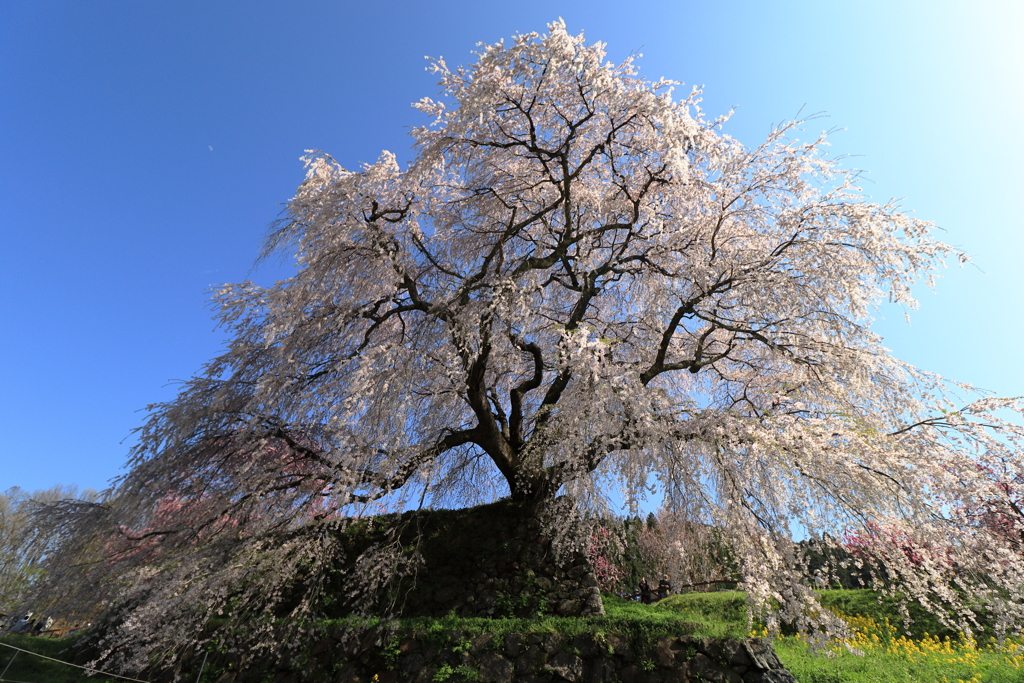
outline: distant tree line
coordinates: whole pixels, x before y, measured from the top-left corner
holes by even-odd
[[[591,539],[591,557],[602,590],[608,593],[635,593],[642,577],[655,584],[662,575],[668,575],[676,590],[693,588],[706,589],[740,581],[738,562],[719,532],[713,526],[685,519],[680,515],[661,510],[643,517],[634,515],[621,518],[602,518],[595,521]]]
[[[742,579],[737,559],[720,532],[711,525],[685,520],[679,515],[660,510],[645,517],[634,515],[617,518],[606,517],[595,520],[592,531],[590,556],[603,592],[614,594],[634,594],[642,577],[655,584],[662,575],[668,575],[675,591],[710,590],[736,587]],[[831,537],[802,540],[794,544],[793,555],[801,576],[820,589],[860,589],[886,585],[891,577],[884,561],[867,553],[857,537],[847,534],[841,538]]]
[[[14,487],[0,493],[0,613],[9,615],[25,608],[24,601],[32,589],[45,575],[46,565],[60,555],[60,562],[71,563],[84,559],[72,557],[68,552],[72,544],[66,543],[66,539],[52,528],[41,526],[37,512],[46,506],[72,503],[95,504],[100,496],[95,490],[87,489],[79,493],[77,486],[58,486],[30,492]]]

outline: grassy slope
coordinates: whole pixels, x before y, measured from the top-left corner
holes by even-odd
[[[898,616],[899,610],[896,601],[871,591],[834,590],[821,593],[821,601],[826,607],[847,619],[857,634],[850,643],[836,645],[824,653],[811,652],[806,642],[794,635],[776,639],[775,648],[780,658],[801,683],[1019,683],[1024,680],[1024,641],[1010,639],[999,645],[986,635],[979,636],[980,643],[964,639],[939,623],[935,617],[915,604],[909,606],[910,622],[905,624]],[[737,620],[745,620],[743,597],[741,593],[713,594],[675,596],[671,604],[683,614],[696,612],[727,620],[737,626]]]
[[[605,617],[568,617],[546,616],[531,619],[515,618],[464,618],[452,616],[440,619],[414,618],[400,620],[401,628],[423,632],[446,633],[457,630],[468,634],[491,633],[499,636],[511,633],[557,633],[573,636],[583,633],[618,633],[641,639],[655,639],[665,636],[691,635],[721,638],[741,638],[747,635],[745,611],[741,620],[726,621],[692,611],[681,611],[666,605],[645,605],[604,595]]]
[[[1024,678],[1024,644],[1023,640],[1010,638],[1002,643],[996,643],[990,632],[977,634],[977,640],[962,637],[915,604],[908,606],[911,620],[907,623],[900,617],[896,601],[869,591],[835,590],[822,593],[822,603],[848,620],[857,635],[847,644],[853,648],[835,646],[823,656],[809,652],[806,643],[794,637],[780,638],[775,650],[802,683],[872,683],[879,681],[898,683],[924,682],[947,683],[1020,683]]]
[[[847,618],[858,634],[849,644],[859,655],[840,643],[823,653],[811,652],[806,642],[795,636],[779,637],[774,646],[781,660],[802,683],[1019,683],[1024,680],[1024,641],[1011,639],[1000,645],[981,635],[981,642],[966,641],[940,625],[936,618],[915,605],[908,607],[913,621],[906,625],[894,615],[899,613],[895,601],[870,591],[835,590],[823,592],[821,600],[826,607]],[[701,630],[710,634],[729,633],[743,637],[747,629],[745,594],[737,592],[699,593],[672,596],[658,607],[672,609],[689,621],[701,623]]]

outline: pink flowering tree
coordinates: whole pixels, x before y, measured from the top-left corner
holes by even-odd
[[[602,592],[608,594],[617,594],[623,587],[622,583],[626,576],[626,572],[615,560],[616,556],[621,554],[621,549],[614,548],[614,541],[612,531],[600,524],[596,524],[592,531],[588,547],[588,556],[594,571],[595,577]]]
[[[990,453],[978,461],[976,467],[983,481],[988,483],[986,496],[984,486],[979,496],[975,490],[973,496],[961,496],[956,499],[958,513],[965,523],[985,529],[1004,539],[1007,544],[1020,552],[1024,551],[1024,464],[1019,457],[1006,458],[997,453]]]
[[[855,173],[828,156],[825,134],[802,137],[810,121],[786,123],[749,148],[722,131],[728,118],[705,119],[696,90],[678,97],[674,82],[643,79],[633,58],[609,64],[603,47],[555,22],[547,31],[483,47],[472,65],[456,68],[434,60],[441,95],[416,103],[428,122],[412,131],[416,157],[404,166],[389,152],[353,171],[323,152],[309,152],[305,177],[264,251],[295,254],[297,274],[268,288],[246,283],[223,285],[214,299],[230,343],[171,402],[153,406],[108,507],[107,528],[129,529],[126,540],[156,533],[165,562],[153,564],[125,551],[110,570],[123,627],[108,643],[129,670],[209,636],[199,625],[230,608],[253,624],[248,644],[285,652],[307,636],[270,627],[272,616],[312,621],[338,523],[377,502],[403,499],[422,506],[469,505],[503,497],[538,504],[566,492],[587,510],[602,509],[605,491],[620,490],[633,503],[657,485],[668,507],[715,531],[734,558],[751,600],[799,623],[820,611],[793,552],[792,531],[823,535],[843,529],[905,529],[917,548],[944,547],[943,562],[907,563],[899,579],[921,600],[971,594],[985,598],[1009,625],[1024,619],[1024,562],[1002,525],[972,523],[958,509],[979,510],[995,489],[977,464],[991,458],[1018,462],[1021,442],[1021,401],[992,399],[896,360],[870,328],[873,308],[884,300],[914,308],[911,287],[962,254],[933,238],[933,225],[863,196]],[[365,563],[365,578],[390,574],[384,551]],[[301,600],[284,601],[285,584],[301,574],[307,590]],[[178,522],[161,519],[180,502]]]

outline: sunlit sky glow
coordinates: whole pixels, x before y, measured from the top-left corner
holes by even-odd
[[[945,229],[945,240],[974,256],[974,266],[950,267],[934,292],[920,291],[921,306],[907,327],[902,310],[882,307],[876,329],[896,355],[921,367],[1005,395],[1024,395],[1020,340],[1024,331],[1024,218],[1024,124],[1024,5],[1007,2],[688,2],[533,1],[416,3],[280,2],[77,3],[36,1],[0,3],[0,431],[0,491],[15,485],[31,490],[62,483],[101,489],[119,473],[145,405],[173,398],[178,380],[197,372],[224,342],[205,304],[212,284],[250,279],[264,285],[289,274],[287,265],[268,264],[251,271],[263,234],[302,179],[302,150],[323,149],[350,169],[374,160],[383,148],[410,159],[408,128],[426,121],[408,104],[438,91],[422,57],[442,56],[451,64],[472,62],[474,45],[537,30],[561,15],[571,31],[606,43],[613,61],[641,51],[641,73],[705,86],[704,110],[712,117],[737,107],[724,131],[751,146],[762,141],[772,124],[802,113],[826,112],[804,128],[808,137],[833,127],[832,151],[868,173],[865,189],[877,202],[901,197],[903,207]]]

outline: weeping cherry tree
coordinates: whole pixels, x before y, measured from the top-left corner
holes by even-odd
[[[169,403],[154,406],[107,507],[121,530],[111,536],[108,567],[125,635],[138,662],[200,638],[201,625],[223,609],[308,621],[317,617],[318,583],[282,612],[284,584],[328,570],[333,525],[381,505],[460,506],[505,498],[535,504],[566,494],[580,509],[601,509],[610,491],[635,503],[656,487],[667,508],[716,529],[734,554],[754,607],[781,606],[772,616],[809,626],[815,599],[794,555],[793,535],[834,538],[852,528],[885,560],[887,583],[971,626],[972,609],[989,608],[1006,630],[1021,622],[1021,517],[998,529],[976,519],[1005,496],[994,471],[1022,477],[1018,400],[993,399],[893,358],[870,328],[872,312],[885,300],[913,309],[912,287],[961,254],[932,237],[933,225],[863,196],[857,175],[827,155],[825,135],[798,139],[807,122],[782,124],[755,148],[742,145],[701,113],[698,91],[677,99],[671,82],[641,78],[632,58],[613,65],[600,43],[588,44],[556,21],[548,31],[482,47],[475,64],[455,69],[435,59],[442,94],[414,105],[430,122],[412,131],[416,154],[405,166],[390,152],[358,170],[347,170],[324,152],[306,156],[307,176],[267,239],[264,255],[294,255],[296,274],[268,288],[245,283],[221,286],[215,297],[230,344]],[[268,625],[252,641],[285,643],[280,630]]]

